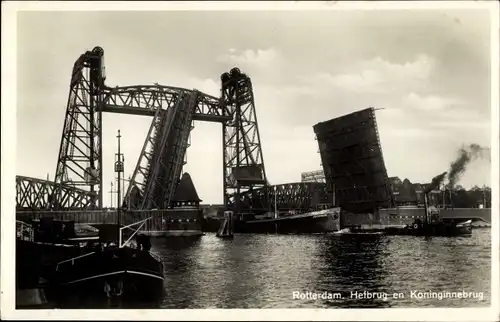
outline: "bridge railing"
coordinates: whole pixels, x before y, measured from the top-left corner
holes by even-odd
[[[51,218],[55,220],[72,221],[76,223],[84,223],[105,224],[109,224],[116,223],[116,211],[98,210],[91,210],[83,211],[85,210],[78,211],[69,210],[67,211],[16,211],[16,219],[27,222],[44,218]]]

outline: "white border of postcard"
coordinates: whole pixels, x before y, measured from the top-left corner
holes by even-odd
[[[263,2],[148,2],[144,1],[132,2],[119,1],[107,2],[94,1],[90,2],[10,2],[2,2],[2,91],[1,144],[2,150],[1,173],[2,184],[1,249],[1,319],[49,319],[53,320],[66,319],[91,320],[97,318],[101,320],[271,320],[327,320],[386,321],[393,320],[416,321],[490,321],[499,320],[499,209],[499,81],[499,6],[497,1],[474,2],[470,1],[445,1],[419,2],[415,1],[387,2],[343,2],[329,1],[315,2],[311,1]],[[165,10],[308,10],[319,10],[436,9],[440,8],[475,9],[481,8],[491,11],[491,51],[492,79],[491,83],[492,103],[491,120],[492,184],[492,295],[491,299],[492,307],[483,309],[442,308],[436,309],[373,309],[368,312],[362,309],[245,309],[147,310],[15,310],[14,234],[15,216],[15,184],[16,166],[15,162],[16,126],[16,48],[17,12],[22,10],[49,11],[67,10],[76,11],[96,11],[105,10],[128,11]]]

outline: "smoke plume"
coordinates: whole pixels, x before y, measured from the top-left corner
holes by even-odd
[[[425,195],[426,194],[440,186],[441,182],[442,183],[446,176],[447,172],[443,172],[442,174],[436,176],[432,179],[431,183],[427,185],[424,191]]]
[[[450,169],[448,173],[448,187],[453,188],[460,178],[465,171],[469,163],[479,158],[487,158],[490,160],[489,148],[482,147],[477,144],[471,144],[468,146],[464,146],[458,150],[458,155],[457,159],[453,161],[450,165]]]

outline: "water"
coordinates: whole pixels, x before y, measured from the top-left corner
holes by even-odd
[[[166,278],[166,295],[161,304],[160,308],[290,308],[365,307],[482,307],[490,305],[491,254],[490,229],[476,229],[471,237],[447,238],[435,237],[429,238],[406,236],[383,236],[360,239],[326,235],[236,235],[233,240],[221,240],[210,234],[192,242],[155,244],[155,249],[164,257]],[[416,299],[409,296],[411,291],[483,292],[484,298],[472,298]],[[309,292],[326,292],[343,294],[343,299],[293,299],[293,292]],[[361,299],[351,298],[351,291],[385,292],[389,295],[387,299]],[[392,298],[393,292],[403,292],[404,298]]]
[[[302,308],[425,307],[484,307],[490,305],[491,252],[490,229],[475,229],[471,237],[447,238],[440,237],[384,236],[365,238],[328,235],[255,235],[247,234],[235,235],[234,240],[223,240],[210,233],[196,240],[170,239],[155,239],[152,248],[163,257],[165,268],[165,297],[158,303],[141,304],[133,307],[174,309],[183,308]],[[477,292],[483,292],[483,298],[431,298],[421,299],[411,298],[411,291],[424,292]],[[387,293],[387,298],[357,299],[351,297],[351,292]],[[329,292],[333,299],[321,299],[305,298],[307,292],[321,293]],[[109,308],[130,307],[123,304],[110,302],[103,305]],[[80,307],[103,307],[100,305],[79,303]],[[392,293],[402,292],[405,298],[393,298]],[[294,292],[303,298],[293,298]],[[338,293],[343,298],[336,298]]]

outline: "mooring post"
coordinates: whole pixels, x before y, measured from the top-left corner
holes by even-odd
[[[428,225],[429,222],[428,217],[428,204],[427,193],[424,192],[424,203],[425,215],[424,220],[425,218],[425,225]]]

